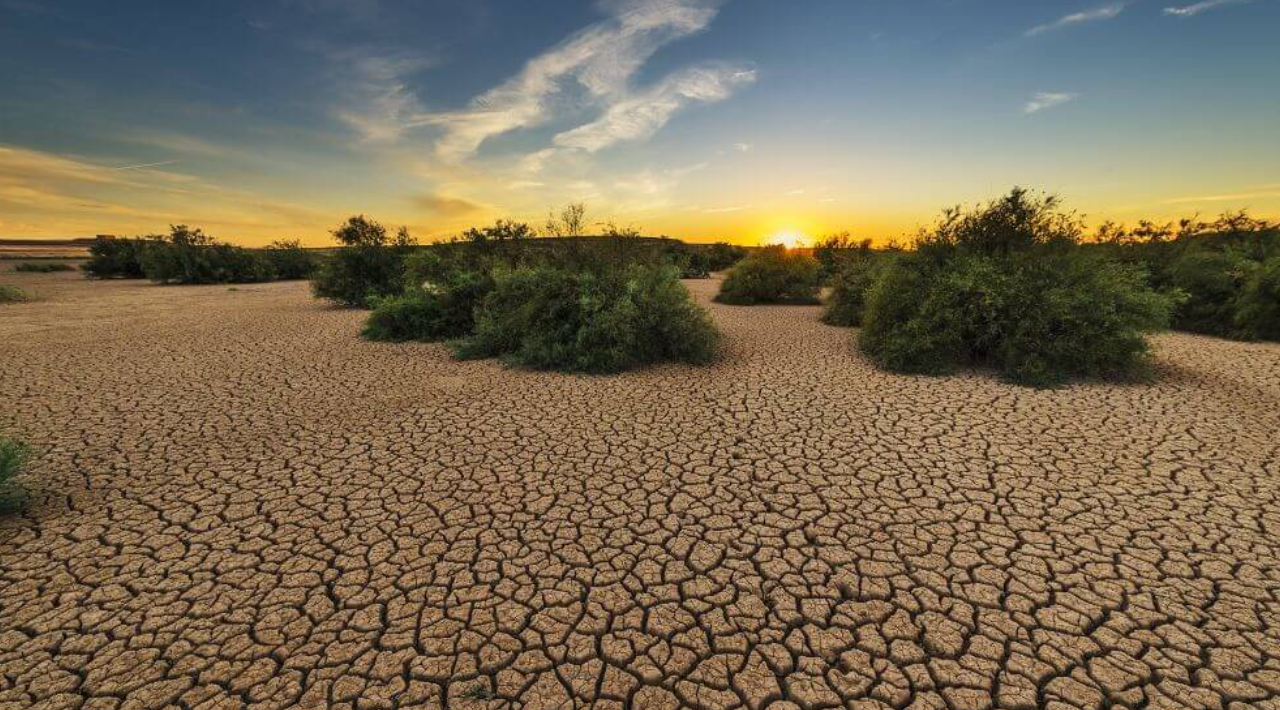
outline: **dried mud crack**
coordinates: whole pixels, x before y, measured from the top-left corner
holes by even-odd
[[[0,309],[0,429],[22,434],[38,449],[27,512],[0,521],[0,709],[53,708],[918,708],[1277,708],[1280,683],[1280,347],[1168,334],[1157,339],[1161,376],[1150,386],[1087,384],[1046,392],[1008,386],[980,373],[939,380],[878,372],[853,349],[851,333],[818,324],[818,309],[709,307],[726,336],[726,356],[712,368],[669,366],[607,379],[512,371],[491,362],[454,363],[440,345],[377,345],[357,339],[361,315],[313,302],[304,284],[181,288],[20,274],[10,279],[42,300]],[[706,304],[716,283],[689,282]]]

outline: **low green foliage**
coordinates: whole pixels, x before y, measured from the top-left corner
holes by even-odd
[[[799,252],[791,252],[780,246],[759,249],[740,262],[727,274],[715,301],[732,305],[787,304],[796,305],[810,305],[819,303],[818,295],[821,283],[821,266],[813,257]]]
[[[1253,270],[1237,299],[1237,308],[1234,316],[1236,325],[1243,337],[1262,340],[1280,341],[1280,255],[1269,259]]]
[[[1274,291],[1254,286],[1273,260],[1280,259],[1280,224],[1256,219],[1242,211],[1225,214],[1213,221],[1183,220],[1177,225],[1143,221],[1133,230],[1107,222],[1099,228],[1095,243],[1087,247],[1123,261],[1144,266],[1150,273],[1155,287],[1182,300],[1173,315],[1172,325],[1175,329],[1221,337],[1241,339],[1277,339],[1274,328],[1258,319],[1280,308],[1280,301]]]
[[[332,233],[343,246],[323,260],[312,278],[312,288],[316,296],[347,306],[368,308],[375,300],[400,295],[404,288],[404,261],[413,248],[414,241],[403,227],[393,236],[389,236],[384,226],[369,218],[362,215],[352,217]]]
[[[596,271],[547,266],[529,267],[495,273],[494,289],[477,310],[474,333],[456,344],[456,354],[463,359],[498,357],[516,366],[572,372],[612,373],[662,361],[705,363],[713,359],[719,338],[705,311],[692,302],[674,267],[633,265]]]
[[[488,273],[458,272],[423,285],[410,288],[403,294],[379,299],[373,303],[374,309],[367,320],[362,333],[365,338],[373,341],[405,342],[409,341],[434,342],[462,337],[470,333],[474,327],[476,310],[495,285],[493,278]]]
[[[823,281],[828,282],[834,278],[850,263],[866,260],[873,254],[870,239],[855,239],[849,232],[841,232],[824,237],[813,247],[813,256],[820,263]]]
[[[90,247],[90,258],[82,268],[89,276],[97,278],[112,278],[141,279],[146,277],[142,263],[142,252],[147,242],[159,239],[159,237],[120,239],[122,238],[98,237]]]
[[[0,284],[0,304],[25,302],[30,299],[23,290],[15,286],[4,284]]]
[[[272,243],[260,252],[261,258],[265,261],[266,269],[273,280],[304,280],[310,278],[315,270],[317,261],[313,253],[303,248],[299,240],[279,240]]]
[[[874,283],[880,272],[893,257],[878,255],[868,250],[856,258],[843,260],[838,269],[830,279],[831,291],[822,319],[825,324],[842,327],[860,327],[862,323],[867,293]]]
[[[1080,228],[1071,216],[1060,213],[1054,198],[1037,198],[1017,189],[1007,197],[968,213],[949,209],[936,231],[923,237],[917,252],[891,260],[880,272],[867,292],[860,346],[878,365],[899,372],[941,374],[972,365],[994,367],[1012,382],[1035,386],[1054,386],[1076,377],[1127,378],[1142,373],[1149,358],[1145,334],[1165,327],[1179,299],[1150,289],[1144,269],[1083,251],[1076,244]]]
[[[204,284],[249,283],[272,280],[273,276],[270,266],[261,255],[251,250],[219,242],[199,229],[191,229],[185,225],[174,225],[166,237],[147,240],[143,245],[141,255],[142,269],[148,279],[161,284]]]
[[[75,267],[69,264],[62,262],[25,262],[17,264],[13,270],[17,272],[34,273],[50,273],[74,271]]]
[[[0,437],[0,512],[7,511],[20,502],[21,492],[17,486],[14,479],[23,472],[31,457],[31,449],[24,443],[13,438]]]

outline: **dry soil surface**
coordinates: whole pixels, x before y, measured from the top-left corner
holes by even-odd
[[[1158,338],[1159,379],[1149,386],[1087,384],[1050,392],[1011,387],[982,374],[930,380],[879,373],[852,346],[856,334],[820,325],[816,308],[710,308],[727,337],[724,358],[710,369],[670,366],[608,379],[513,371],[492,362],[453,363],[442,346],[370,344],[357,339],[362,314],[317,304],[302,284],[177,288],[123,282],[89,283],[72,274],[0,275],[43,299],[0,309],[0,427],[26,436],[40,452],[27,481],[35,496],[26,513],[0,521],[0,708],[774,708],[1277,708],[1280,680],[1280,347],[1173,335]],[[690,284],[705,303],[716,283]]]

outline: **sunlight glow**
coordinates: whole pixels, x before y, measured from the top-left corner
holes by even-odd
[[[775,233],[766,239],[765,245],[770,246],[775,246],[779,245],[784,246],[787,250],[793,249],[810,247],[810,239],[798,231],[790,230]]]

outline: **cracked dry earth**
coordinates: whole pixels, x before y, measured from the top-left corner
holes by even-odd
[[[727,337],[725,358],[710,369],[669,366],[607,379],[512,371],[491,362],[453,363],[440,345],[371,345],[356,338],[362,315],[313,302],[304,284],[176,288],[33,274],[9,278],[44,300],[0,309],[0,427],[23,434],[41,451],[27,482],[35,496],[26,513],[0,521],[0,708],[859,708],[1280,708],[1280,347],[1173,335],[1158,337],[1159,381],[1138,387],[1089,384],[1046,393],[1008,386],[982,374],[930,380],[879,373],[854,351],[852,333],[820,325],[817,308],[710,308]],[[716,282],[694,282],[690,288],[707,304]]]

